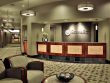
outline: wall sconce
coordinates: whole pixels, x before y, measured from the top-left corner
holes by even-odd
[[[98,30],[98,24],[95,25],[95,30]]]
[[[42,32],[44,32],[44,28],[42,26]]]

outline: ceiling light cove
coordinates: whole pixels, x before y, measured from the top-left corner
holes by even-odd
[[[81,11],[90,11],[94,9],[94,8],[93,4],[87,3],[83,4],[78,4],[78,10]]]

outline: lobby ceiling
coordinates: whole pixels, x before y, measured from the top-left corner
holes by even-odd
[[[38,15],[42,17],[40,19],[44,18],[47,19],[47,17],[49,17],[48,20],[45,20],[42,22],[41,20],[41,23],[44,23],[48,22],[52,23],[67,22],[83,21],[100,21],[104,19],[106,19],[102,17],[102,19],[100,15],[100,17],[94,15],[93,17],[92,14],[92,13],[95,14],[97,13],[97,9],[103,5],[104,4],[106,4],[110,6],[110,0],[29,0],[29,6],[30,4],[29,9],[35,10],[39,14],[41,15]],[[12,18],[14,18],[16,23],[20,23],[21,16],[20,15],[20,11],[28,9],[28,0],[0,0],[0,17],[6,17],[7,15],[7,10],[9,15]],[[72,18],[74,17],[74,15],[71,17],[71,13],[70,15],[69,13],[67,17],[71,18],[71,19],[65,18],[66,17],[61,17],[61,19],[54,19],[56,18],[52,16],[54,11],[55,12],[56,12],[55,8],[57,9],[59,5],[66,5],[67,7],[66,9],[70,9],[68,10],[64,12],[70,12],[70,10],[71,8],[72,12],[76,12],[72,14],[75,14],[77,15],[75,19],[73,19]],[[77,11],[77,5],[81,3],[85,3],[88,2],[93,4],[95,9],[94,10],[93,12],[86,12],[87,15],[85,15],[85,12],[81,12]],[[78,17],[80,18],[76,19],[78,15]],[[107,18],[109,17],[104,16]],[[61,10],[57,11],[60,12],[60,11]],[[87,16],[87,18],[84,17]],[[90,17],[88,16],[91,15]],[[61,8],[60,6],[59,8]],[[59,18],[58,16],[57,18]],[[63,11],[63,8],[62,9]],[[109,10],[110,12],[110,9]],[[40,23],[40,20],[39,21]]]
[[[19,0],[0,0],[0,6],[1,6],[12,3],[17,1],[21,1]]]
[[[17,16],[19,16],[20,13],[18,13],[22,10],[28,9],[28,0],[0,0],[0,15],[4,17],[6,16],[6,12],[8,11],[10,15],[10,17]],[[51,3],[58,1],[63,1],[61,0],[29,0],[29,9],[31,9],[31,8],[39,6],[44,4]]]

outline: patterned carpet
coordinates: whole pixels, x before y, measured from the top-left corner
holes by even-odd
[[[30,59],[30,61],[34,61],[39,60],[37,61],[42,61],[44,62],[45,70],[44,68],[44,73],[45,77],[48,76],[60,73],[61,72],[71,72],[75,74],[76,75],[78,75],[84,78],[86,78],[84,79],[88,82],[86,83],[110,83],[110,78],[109,80],[110,76],[110,65],[108,64],[88,64],[74,63],[68,63],[60,62],[50,61],[35,59]]]
[[[1,48],[0,49],[0,59],[3,59],[7,57],[19,54],[21,54],[21,50],[19,46],[16,45],[18,44],[14,44],[10,45],[5,46],[7,47]]]
[[[45,77],[48,76],[60,73],[61,72],[71,72],[84,78],[86,78],[84,79],[88,82],[86,83],[110,83],[110,64],[93,64],[77,63],[73,63],[59,62],[44,60],[32,58],[29,58],[29,61],[40,61],[44,62],[44,73]],[[3,59],[6,57],[22,53],[20,51],[20,47],[12,46],[8,46],[4,48],[0,48],[0,58]]]

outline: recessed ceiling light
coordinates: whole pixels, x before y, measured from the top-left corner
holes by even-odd
[[[87,3],[83,4],[78,4],[78,10],[81,11],[90,11],[94,9],[94,8],[93,4]]]

